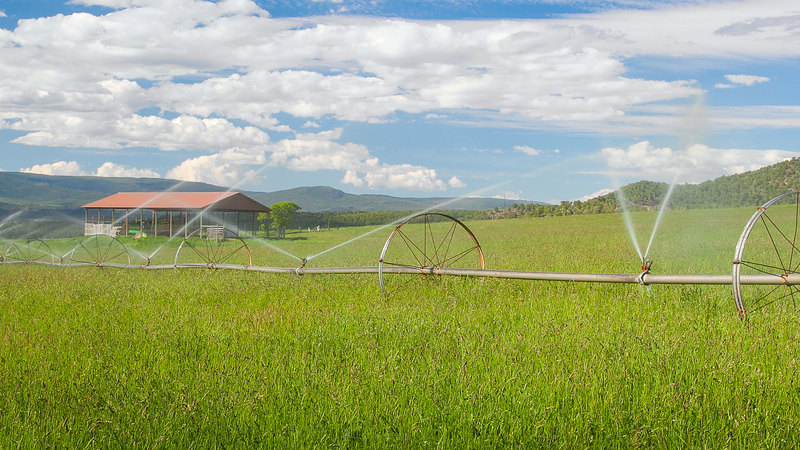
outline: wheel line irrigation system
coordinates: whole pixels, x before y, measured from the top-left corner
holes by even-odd
[[[39,238],[9,242],[0,252],[0,264],[25,263],[65,266],[99,266],[142,269],[208,268],[291,274],[378,274],[380,288],[384,293],[419,279],[410,275],[477,277],[570,282],[621,283],[644,285],[666,284],[697,285],[732,285],[736,308],[741,318],[777,302],[789,302],[796,308],[795,295],[800,303],[800,250],[797,242],[800,220],[800,191],[792,191],[774,198],[757,209],[746,224],[736,245],[731,274],[650,274],[650,261],[643,261],[642,272],[630,274],[541,272],[486,269],[483,251],[475,235],[459,220],[441,213],[425,212],[407,218],[395,227],[384,244],[377,266],[349,267],[306,267],[307,259],[302,259],[299,267],[254,266],[247,243],[233,231],[224,229],[203,236],[199,230],[184,238],[177,250],[173,264],[152,265],[149,258],[127,247],[115,237],[100,235],[85,236],[71,251],[61,257],[54,255],[47,243]],[[777,204],[794,204],[793,219],[782,225],[781,220],[768,214],[768,209]],[[131,264],[131,252],[144,260],[143,264]]]

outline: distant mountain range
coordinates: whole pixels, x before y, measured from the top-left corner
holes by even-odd
[[[58,211],[73,215],[85,204],[118,192],[164,191],[195,192],[225,191],[229,188],[203,183],[151,178],[115,178],[80,176],[57,176],[12,172],[0,172],[0,213],[8,214],[25,209],[28,216],[39,216],[51,211]],[[343,211],[399,211],[420,210],[432,207],[444,209],[484,210],[513,203],[537,203],[528,201],[506,201],[494,198],[463,198],[459,199],[447,197],[423,198],[405,198],[371,194],[354,195],[330,187],[319,186],[297,188],[272,192],[240,191],[267,206],[282,201],[291,201],[301,206],[304,212]]]
[[[0,171],[0,223],[13,214],[15,219],[32,219],[64,215],[83,218],[80,206],[117,192],[156,191],[187,191],[192,192],[224,191],[228,188],[202,183],[146,178],[116,178],[65,176],[54,176]],[[268,206],[281,201],[291,201],[301,206],[305,213],[325,213],[355,211],[418,211],[426,209],[485,211],[517,204],[516,211],[508,211],[512,217],[520,214],[551,215],[580,214],[611,212],[619,209],[617,197],[613,193],[583,202],[563,202],[559,205],[548,205],[538,202],[489,198],[406,198],[372,194],[353,195],[330,187],[318,186],[297,188],[267,193],[242,191],[246,195]],[[800,188],[800,159],[792,159],[753,171],[723,177],[697,184],[685,184],[676,186],[667,206],[671,208],[709,208],[747,206],[757,206],[787,191]],[[669,186],[665,183],[642,181],[621,187],[627,201],[635,208],[650,209],[660,207]],[[497,218],[510,215],[494,212],[490,216]]]

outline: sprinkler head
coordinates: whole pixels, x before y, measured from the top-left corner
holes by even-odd
[[[653,261],[649,259],[648,260],[644,260],[642,265],[641,270],[645,272],[649,271],[652,265]]]

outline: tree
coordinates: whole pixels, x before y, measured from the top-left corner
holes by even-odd
[[[300,210],[302,208],[295,203],[287,201],[283,201],[270,206],[271,212],[271,218],[277,229],[278,238],[282,238],[285,237],[285,230],[289,225],[296,211]]]
[[[266,234],[264,235],[268,235],[268,230],[271,223],[270,216],[268,212],[262,212],[257,215],[256,219],[260,224],[260,230]]]

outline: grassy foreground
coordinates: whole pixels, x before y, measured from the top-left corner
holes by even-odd
[[[383,297],[374,275],[292,276],[212,270],[155,271],[15,265],[0,265],[0,446],[285,447],[575,447],[580,446],[795,447],[800,430],[800,381],[798,372],[800,316],[785,308],[771,308],[740,322],[728,287],[602,285],[449,278],[424,282]],[[489,268],[597,272],[635,272],[639,261],[618,215],[469,222],[485,250]],[[678,211],[667,214],[651,249],[657,273],[728,273],[736,239],[753,208],[721,211]],[[390,227],[311,260],[322,265],[374,265]],[[293,235],[279,246],[297,256],[313,255],[369,229],[344,230]],[[641,240],[647,241],[656,214],[633,214]],[[270,249],[253,244],[255,254]]]

